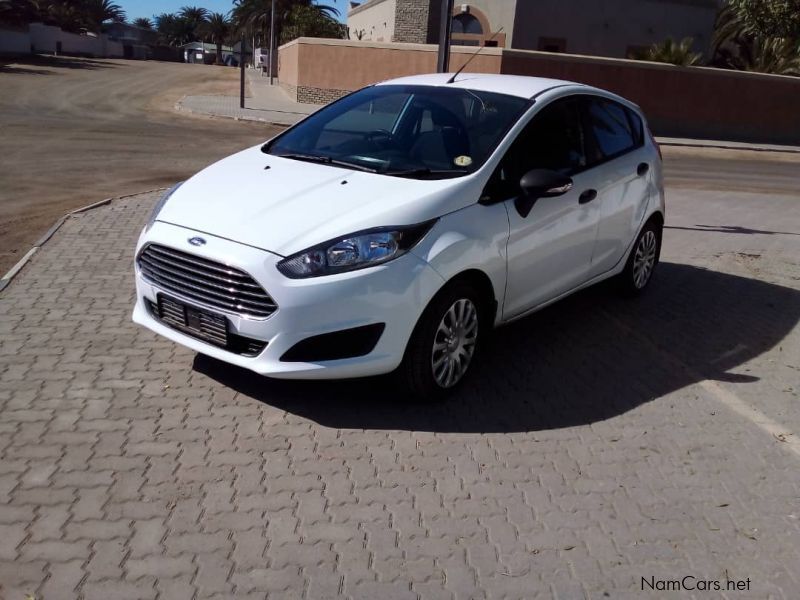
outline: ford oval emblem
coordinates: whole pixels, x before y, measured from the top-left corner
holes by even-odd
[[[201,237],[197,236],[195,237],[189,238],[188,241],[191,245],[196,246],[202,246],[206,244],[206,240]]]

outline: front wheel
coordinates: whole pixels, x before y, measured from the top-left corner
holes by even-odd
[[[650,220],[643,228],[634,244],[624,270],[620,275],[620,283],[624,292],[630,295],[637,295],[643,292],[649,283],[659,260],[662,234],[662,226],[655,221]]]
[[[463,381],[475,357],[482,334],[482,307],[477,293],[470,285],[456,284],[440,293],[425,310],[412,335],[399,373],[408,389],[417,399],[434,400],[444,397]]]

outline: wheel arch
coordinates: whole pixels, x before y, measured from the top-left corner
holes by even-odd
[[[475,268],[469,268],[456,274],[442,284],[442,285],[430,299],[421,312],[416,324],[418,324],[425,312],[440,296],[448,291],[452,286],[460,284],[465,284],[474,288],[478,293],[484,309],[484,321],[494,327],[497,317],[499,304],[495,290],[490,277],[482,270]]]
[[[645,225],[651,222],[656,222],[659,226],[663,227],[665,222],[663,213],[658,209],[651,214],[645,222]]]
[[[657,252],[657,260],[660,260],[663,238],[663,229],[665,222],[663,213],[660,210],[656,210],[650,215],[641,228],[642,229],[651,223],[655,223],[659,228]]]
[[[479,293],[486,312],[485,319],[493,325],[496,321],[498,306],[497,294],[496,294],[491,280],[485,272],[475,268],[471,268],[461,272],[450,279],[442,288],[440,292],[449,286],[458,283],[465,283],[474,287]]]
[[[450,292],[454,286],[465,285],[475,290],[479,296],[478,301],[484,308],[481,321],[487,324],[489,330],[495,325],[495,321],[498,310],[498,303],[493,285],[489,276],[482,270],[475,268],[469,268],[459,272],[443,283],[431,297],[421,312],[408,340],[403,355],[403,359],[398,371],[401,372],[410,368],[414,363],[414,354],[411,349],[419,347],[419,342],[415,342],[431,309],[437,302],[442,300],[442,296]]]

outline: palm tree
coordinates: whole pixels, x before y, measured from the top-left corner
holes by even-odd
[[[738,40],[731,46],[721,49],[720,54],[729,66],[740,70],[783,75],[800,75],[800,46],[797,41],[785,38],[753,36]]]
[[[191,29],[194,40],[195,39],[199,38],[201,33],[201,26],[207,22],[209,11],[205,8],[193,6],[183,6],[178,13],[178,17],[182,18],[188,25]]]
[[[126,17],[125,11],[118,5],[109,0],[82,0],[77,7],[78,11],[82,16],[83,24],[88,30],[95,31],[99,31],[103,23],[109,21],[124,22]],[[57,1],[53,4],[60,4]]]
[[[260,32],[262,40],[268,39],[268,34],[273,0],[234,0],[234,7],[231,13],[236,27],[240,31],[247,31],[253,34]],[[291,22],[291,13],[298,6],[312,9],[330,18],[339,17],[339,12],[333,5],[318,4],[312,0],[275,0],[275,32],[277,40],[281,40],[283,28]]]
[[[731,5],[727,4],[719,11],[715,23],[712,41],[712,55],[716,55],[722,47],[741,38],[748,33],[746,25],[736,10]]]
[[[746,70],[765,73],[800,76],[800,44],[797,40],[776,37],[768,38],[761,38],[755,37],[751,47],[752,57],[748,57],[744,64]]]
[[[133,20],[132,24],[137,27],[144,29],[154,30],[153,22],[149,19],[140,17]]]
[[[644,54],[642,58],[650,61],[657,62],[668,63],[680,66],[691,66],[699,64],[702,59],[702,54],[693,52],[692,50],[693,38],[685,38],[677,44],[673,39],[669,38],[661,43],[657,43],[650,47]]]
[[[203,26],[204,33],[208,35],[211,41],[216,44],[216,64],[222,64],[222,46],[227,40],[231,33],[231,22],[226,15],[219,13],[213,13],[208,16],[207,20]]]
[[[800,75],[800,40],[793,38],[787,38],[763,35],[749,27],[736,7],[727,5],[720,10],[717,18],[712,46],[713,56],[712,64],[718,67],[757,72],[787,75]]]
[[[46,24],[55,25],[66,31],[78,33],[85,29],[90,29],[92,28],[88,21],[87,15],[81,12],[80,8],[74,4],[69,2],[41,2],[43,20]]]
[[[22,26],[35,21],[46,21],[49,16],[48,12],[49,4],[48,0],[43,1],[35,0],[0,0],[0,23],[16,26]]]
[[[281,31],[279,39],[280,44],[285,43],[302,36],[341,39],[347,37],[347,30],[346,26],[327,14],[318,10],[313,6],[306,6],[298,5],[292,9]]]
[[[194,33],[189,22],[175,14],[169,13],[163,13],[154,17],[156,28],[162,40],[167,44],[173,46],[180,46],[194,40]]]

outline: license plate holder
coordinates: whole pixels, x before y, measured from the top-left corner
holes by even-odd
[[[222,315],[189,305],[179,300],[163,294],[157,294],[157,306],[160,319],[166,324],[187,334],[224,348],[228,345],[229,327],[228,319]]]

